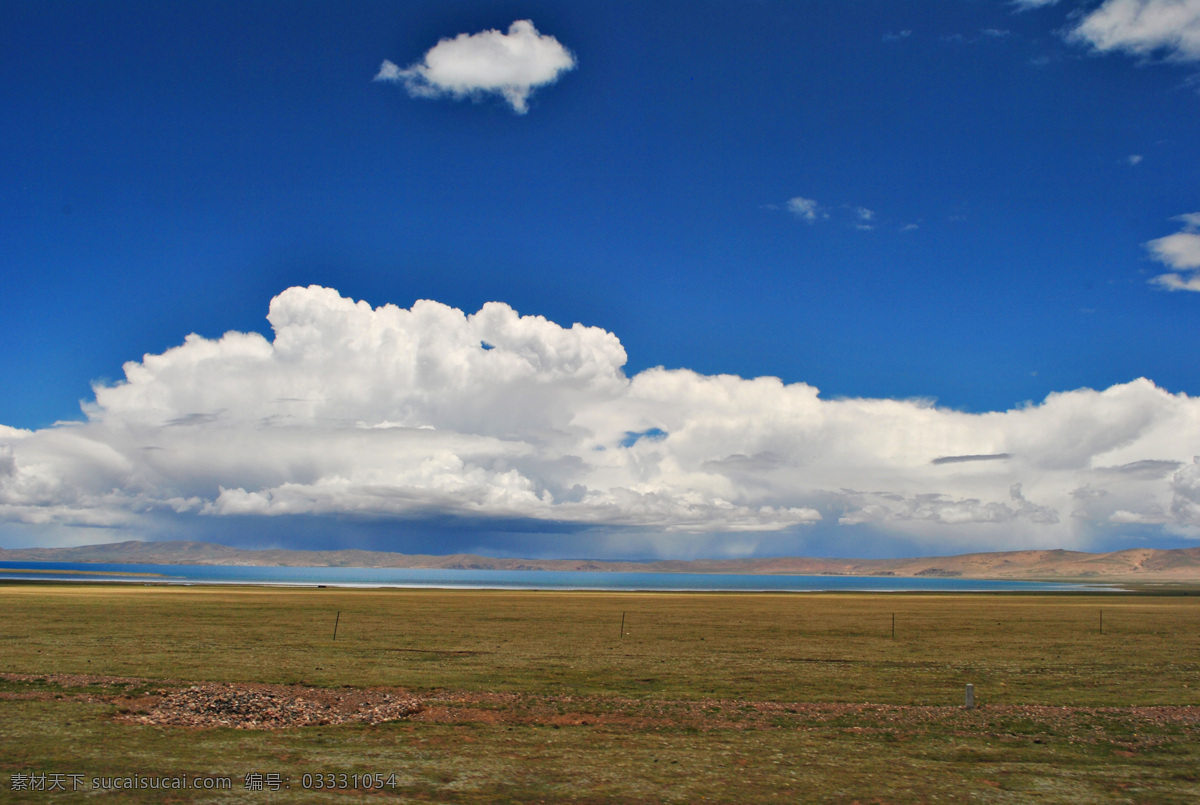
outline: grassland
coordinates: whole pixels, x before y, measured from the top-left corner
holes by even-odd
[[[502,802],[772,802],[1187,803],[1200,801],[1200,595],[1174,594],[659,594],[182,587],[12,582],[0,586],[0,800],[52,801],[56,794],[11,791],[12,774],[71,773],[91,777],[135,775],[227,775],[235,783],[229,792],[176,792],[177,802],[291,801]],[[405,721],[264,731],[123,724],[120,712],[143,709],[157,691],[201,681],[404,689],[425,702],[425,711]],[[383,792],[303,790],[302,775],[316,772],[396,775]],[[278,792],[246,792],[242,782],[248,772],[279,773],[292,787]],[[115,802],[173,801],[157,791],[98,794]],[[966,683],[975,684],[979,709],[960,708]]]

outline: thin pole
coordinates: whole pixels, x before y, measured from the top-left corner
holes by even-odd
[[[624,633],[625,613],[623,610],[622,614],[620,639],[623,639]]]
[[[891,637],[894,641],[895,635],[895,615],[896,614],[892,613],[891,633]]]
[[[340,612],[339,610],[335,619],[335,628],[333,634],[333,641],[336,641],[337,630],[340,619]]]
[[[1101,608],[1100,613],[1100,634],[1103,635],[1103,611]]]

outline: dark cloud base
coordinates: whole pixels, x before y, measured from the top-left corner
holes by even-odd
[[[216,543],[242,549],[345,550],[349,549],[435,555],[469,553],[501,558],[575,559],[642,561],[700,558],[806,556],[820,558],[900,558],[929,555],[929,547],[868,524],[839,526],[831,521],[779,532],[688,534],[651,534],[640,528],[600,527],[522,520],[446,518],[412,521],[302,515],[288,516],[161,517],[143,538],[150,541],[191,540]],[[103,530],[97,529],[96,542],[105,541]]]

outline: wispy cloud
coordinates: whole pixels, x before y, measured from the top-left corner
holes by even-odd
[[[807,223],[812,224],[822,220],[828,220],[836,216],[842,223],[848,224],[859,230],[873,230],[875,226],[876,212],[868,208],[846,203],[841,203],[828,208],[814,199],[797,196],[788,200],[783,206],[786,210]],[[765,205],[769,209],[780,209],[774,205]]]
[[[1127,156],[1125,160],[1129,166],[1135,166],[1139,164],[1143,161],[1144,157],[1138,154],[1132,154]]]
[[[576,67],[575,56],[552,36],[540,34],[529,19],[512,22],[507,33],[489,30],[474,34],[460,34],[452,39],[443,39],[426,53],[422,60],[404,69],[385,59],[373,80],[402,84],[413,97],[436,97],[448,95],[458,98],[495,94],[502,96],[519,115],[528,112],[528,98],[534,89],[555,82],[562,73]]]
[[[1200,292],[1200,213],[1190,213],[1171,219],[1183,223],[1181,231],[1165,237],[1152,240],[1144,244],[1154,258],[1176,271],[1154,277],[1151,282],[1168,290],[1175,291],[1183,290]]]
[[[1088,45],[1099,52],[1119,51],[1141,56],[1150,56],[1159,52],[1172,61],[1200,61],[1200,0],[1106,0],[1099,7],[1085,16],[1068,34],[1068,39]]]
[[[932,459],[931,464],[935,465],[970,462],[977,461],[992,461],[1005,460],[1011,458],[1011,455],[1006,453],[997,453],[993,454],[962,455],[952,456],[943,456]]]
[[[1191,460],[1200,437],[1200,400],[1166,392],[1148,381],[1052,394],[1039,404],[977,414],[941,409],[924,400],[824,399],[808,384],[657,368],[626,376],[626,353],[615,334],[579,324],[566,327],[493,301],[472,315],[433,301],[374,308],[325,288],[290,288],[272,300],[269,315],[275,338],[232,332],[214,340],[190,335],[181,346],[125,364],[125,381],[97,387],[85,421],[31,431],[0,427],[0,526],[109,528],[120,539],[165,513],[176,518],[305,516],[385,519],[490,518],[536,525],[626,529],[686,543],[707,533],[788,531],[814,523],[872,523],[882,532],[944,548],[1087,544],[1090,530],[1133,516],[1200,537],[1200,466]]]

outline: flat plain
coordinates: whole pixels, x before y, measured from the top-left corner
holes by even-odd
[[[0,800],[39,802],[100,797],[122,802],[741,802],[1191,803],[1200,798],[1200,594],[1183,587],[1101,594],[764,594],[386,590],[9,582],[0,590]],[[144,723],[167,698],[201,682],[309,699],[338,695],[416,697],[423,709],[400,720],[255,729]],[[92,779],[136,776],[229,778],[229,790],[97,792]],[[34,781],[57,780],[68,791],[27,790]],[[963,709],[964,686],[974,684],[978,708]]]

